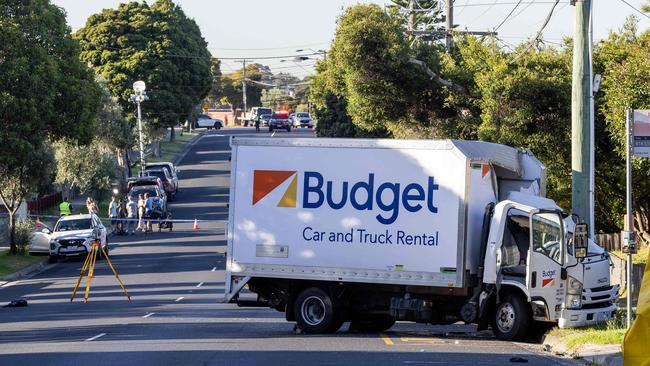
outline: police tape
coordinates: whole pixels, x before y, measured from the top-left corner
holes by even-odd
[[[199,219],[161,219],[141,218],[143,219],[135,218],[113,218],[99,217],[100,220],[105,221],[114,221],[137,222],[167,223],[184,223],[207,222],[220,222],[227,223],[227,220],[221,220]],[[43,218],[49,218],[58,219],[63,216],[30,214],[29,214],[28,217]],[[0,213],[0,216],[8,216],[8,213]]]

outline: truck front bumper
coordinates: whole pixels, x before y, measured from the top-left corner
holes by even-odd
[[[617,308],[615,304],[612,304],[606,307],[589,309],[570,310],[568,309],[563,309],[558,324],[559,328],[564,328],[581,327],[599,324],[609,320],[613,317],[613,315]]]

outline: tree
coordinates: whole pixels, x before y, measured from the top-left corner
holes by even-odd
[[[0,99],[0,187],[2,201],[9,214],[11,252],[16,254],[15,231],[15,213],[23,199],[50,178],[46,164],[50,161],[46,144],[48,137],[54,140],[67,137],[81,143],[90,141],[94,133],[93,119],[99,104],[99,89],[90,70],[79,59],[79,45],[72,38],[62,10],[45,0],[4,2],[0,7]]]
[[[267,107],[275,109],[280,104],[287,104],[294,99],[285,93],[281,89],[275,88],[271,88],[273,89],[268,89],[262,90],[261,99],[261,104],[263,107]]]
[[[105,9],[100,13],[90,16],[85,26],[74,35],[80,40],[82,48],[81,59],[91,64],[108,82],[108,86],[112,94],[117,97],[124,111],[134,110],[128,98],[133,93],[132,84],[137,80],[146,81],[149,100],[142,104],[143,119],[157,128],[170,128],[187,119],[193,108],[207,96],[212,86],[212,58],[197,24],[186,16],[182,9],[170,0],[159,0],[150,6],[143,2],[131,2],[119,5],[118,9]],[[170,139],[174,140],[174,129],[171,128]],[[134,120],[130,114],[129,119]]]

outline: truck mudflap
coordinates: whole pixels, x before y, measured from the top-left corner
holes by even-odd
[[[559,328],[566,328],[590,326],[605,322],[612,318],[617,308],[615,304],[610,304],[609,306],[600,308],[574,310],[566,309],[562,310],[558,323]]]

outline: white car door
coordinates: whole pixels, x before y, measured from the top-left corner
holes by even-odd
[[[37,229],[33,232],[30,237],[30,244],[28,250],[29,254],[36,255],[49,255],[49,245],[51,238],[51,229],[45,227],[41,227],[43,228]]]

